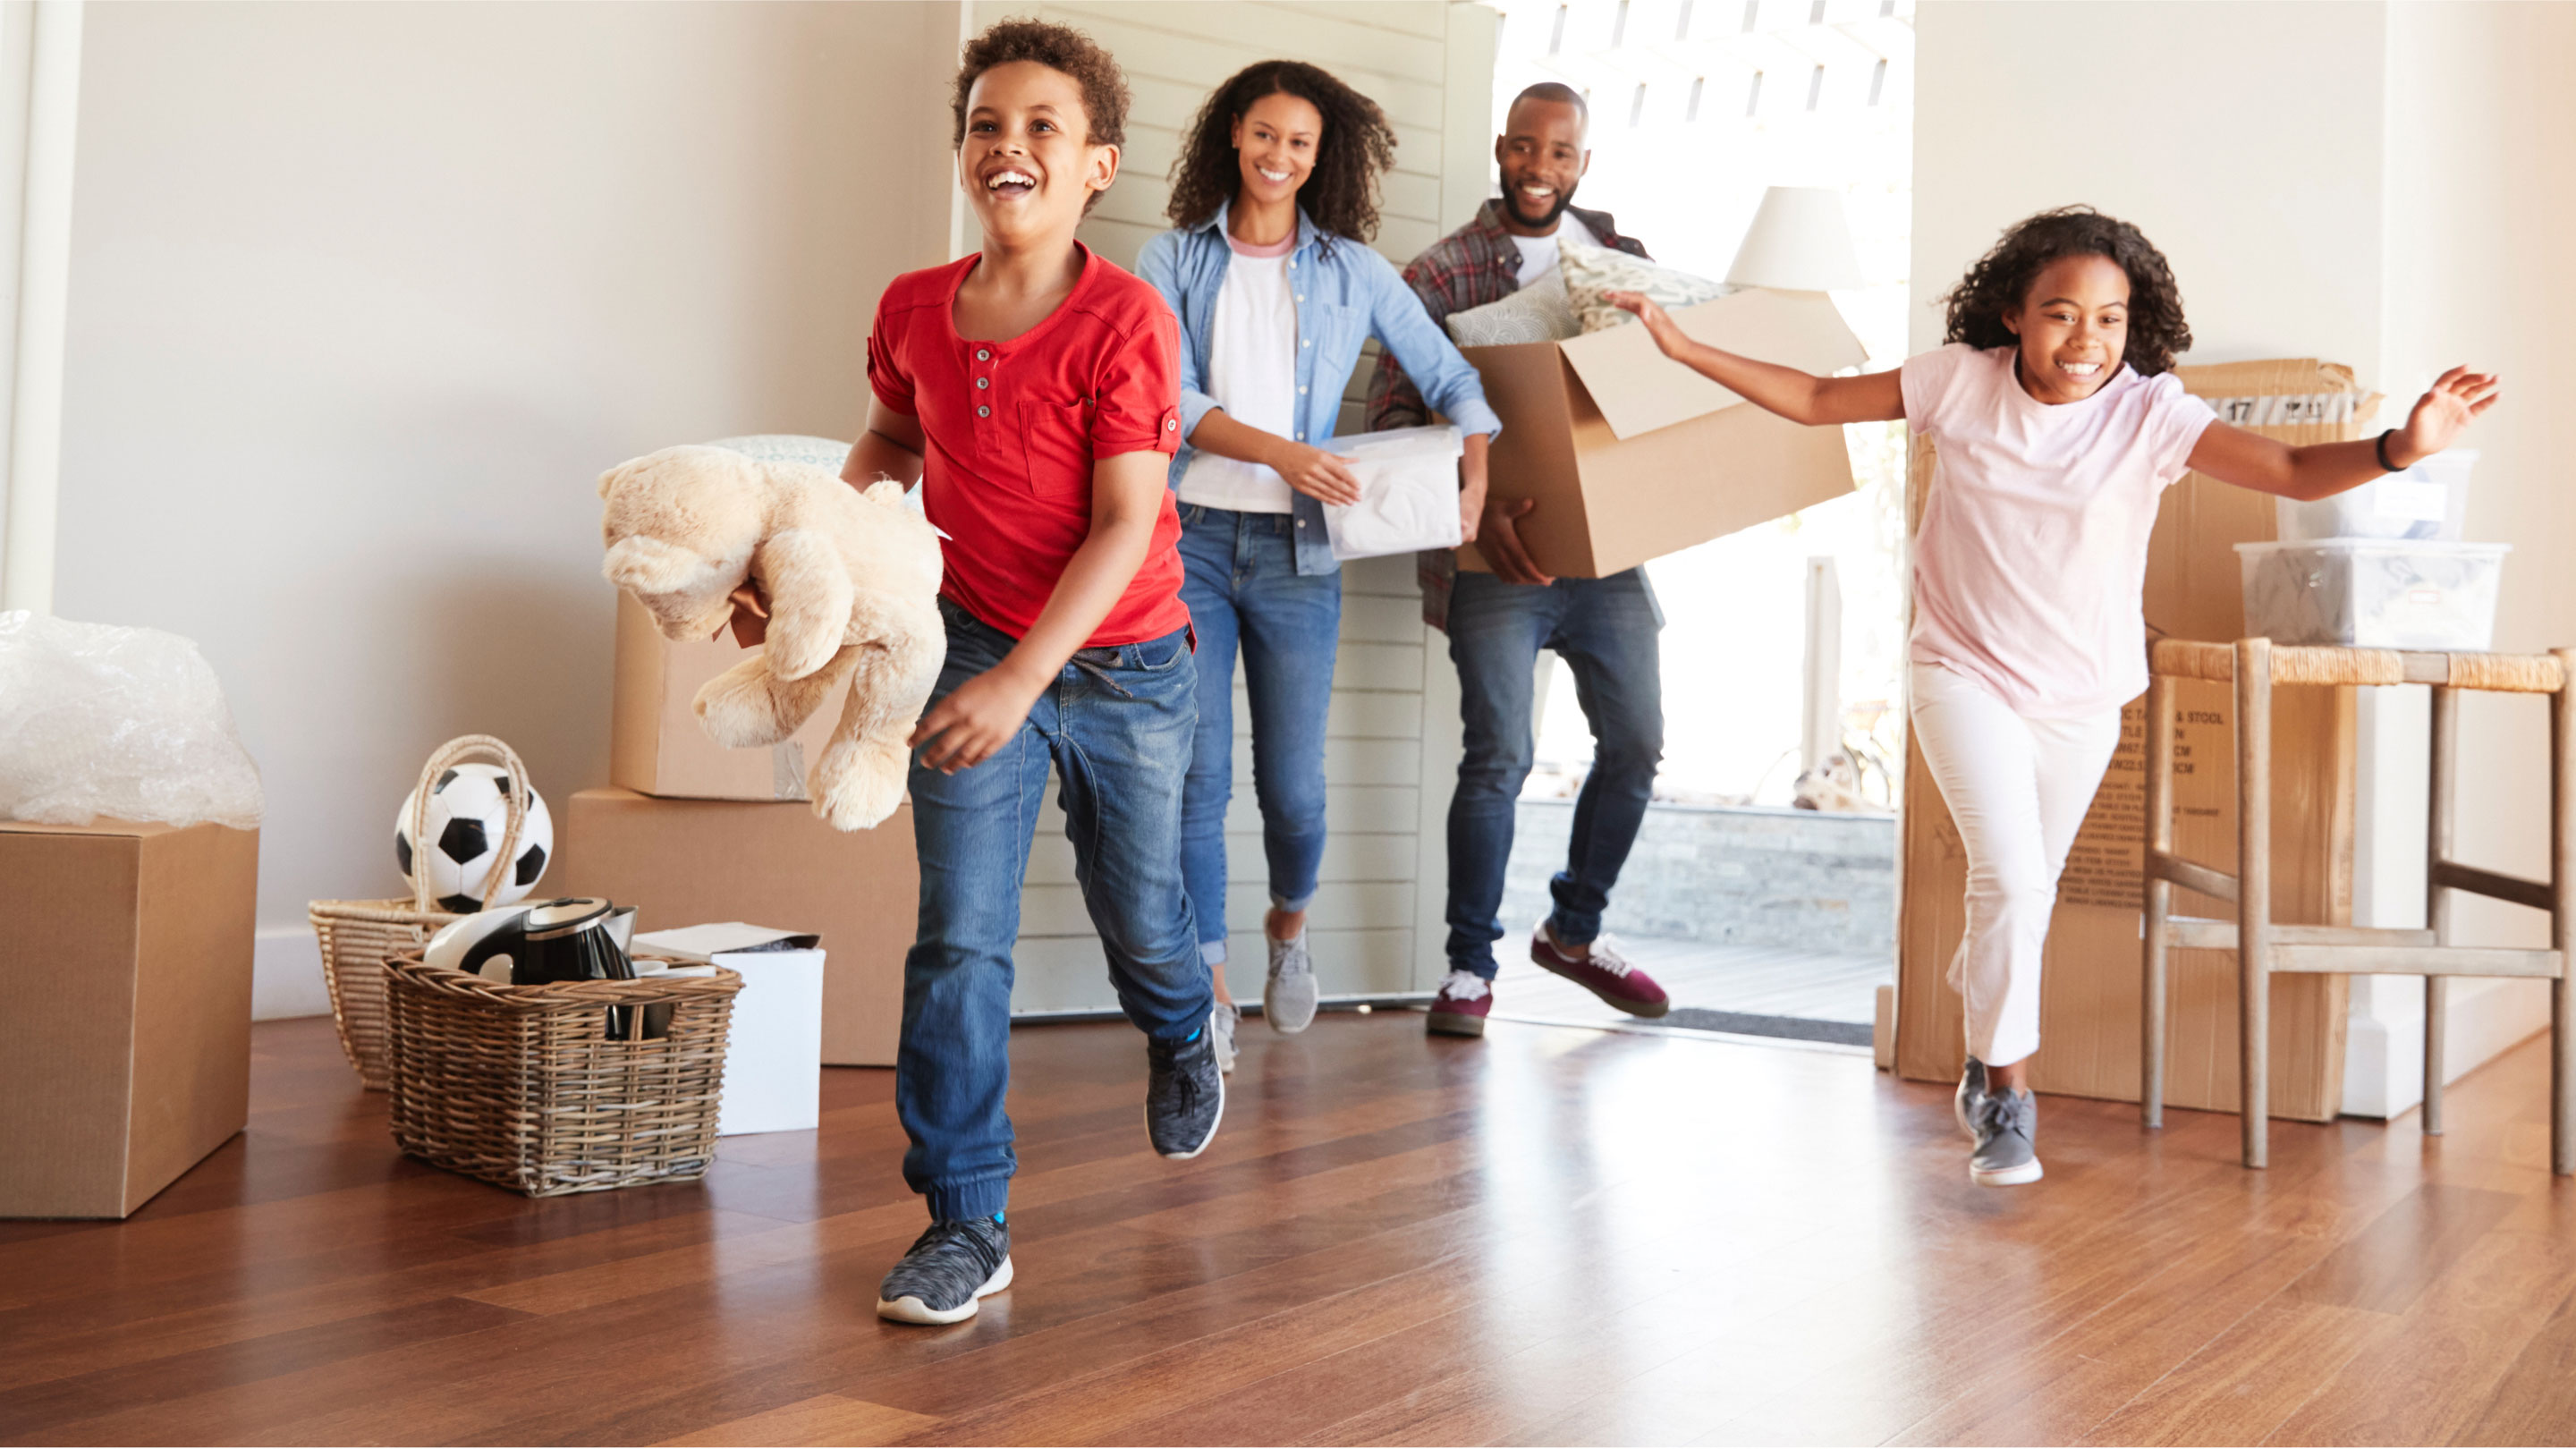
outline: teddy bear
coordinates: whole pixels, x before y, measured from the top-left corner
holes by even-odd
[[[731,748],[765,747],[789,738],[845,681],[850,687],[838,723],[807,781],[814,812],[842,832],[874,827],[896,810],[905,790],[909,734],[926,703],[945,657],[945,632],[936,601],[942,570],[938,535],[889,479],[858,492],[824,467],[761,459],[720,447],[680,445],[634,459],[602,475],[604,576],[636,597],[670,640],[707,639],[731,617],[730,593],[749,579],[763,587],[772,607],[763,648],[702,686],[692,705],[710,739]]]

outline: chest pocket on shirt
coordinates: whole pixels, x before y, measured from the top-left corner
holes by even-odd
[[[1313,369],[1311,386],[1339,396],[1347,381],[1347,362],[1340,376],[1326,372],[1336,359],[1347,356],[1355,359],[1368,327],[1367,315],[1362,308],[1332,303],[1314,303],[1303,308],[1305,322],[1311,326],[1314,356],[1310,359]],[[1301,422],[1305,411],[1301,405],[1299,412]]]
[[[1085,398],[1069,402],[1023,401],[1018,408],[1029,490],[1038,497],[1060,497],[1077,492],[1090,480],[1093,461],[1090,437],[1095,404]]]

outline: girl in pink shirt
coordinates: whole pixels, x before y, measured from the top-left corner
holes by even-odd
[[[2168,262],[2134,226],[2079,206],[2037,214],[2012,227],[1947,297],[1946,345],[1882,374],[1830,379],[1735,355],[1691,339],[1654,303],[1633,293],[1610,298],[1642,319],[1664,353],[1773,413],[1813,426],[1903,419],[1935,440],[1937,464],[1915,548],[1910,721],[1967,850],[1966,931],[1948,976],[1965,1000],[1968,1062],[1956,1103],[1961,1126],[1975,1141],[1970,1176],[1984,1186],[2028,1183],[2041,1177],[2025,1062],[2038,1045],[2041,953],[2064,860],[2119,738],[2121,706],[2146,686],[2142,593],[2147,547],[2162,491],[2191,470],[2249,489],[2307,501],[2332,495],[2446,449],[2498,396],[2495,376],[2452,368],[2415,404],[2405,425],[2368,440],[2293,447],[2220,422],[2169,370],[2192,341]]]

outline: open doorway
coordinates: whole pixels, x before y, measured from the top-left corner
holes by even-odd
[[[1897,772],[1903,757],[1903,424],[1847,428],[1857,486],[1854,495],[1651,562],[1646,568],[1667,619],[1661,643],[1666,748],[1655,797],[1604,922],[1629,957],[1668,988],[1676,1007],[1669,1024],[1867,1046],[1879,987],[1894,982]],[[1833,296],[1877,368],[1894,365],[1905,348],[1911,193],[1912,0],[1489,0],[1504,15],[1497,47],[1496,115],[1527,84],[1556,79],[1586,94],[1593,158],[1580,203],[1610,212],[1665,265],[1722,278],[1768,186],[1820,186],[1840,191],[1869,286]],[[1547,879],[1560,866],[1592,746],[1569,673],[1541,655],[1535,768],[1522,798],[1503,911],[1505,927],[1522,931],[1548,911]],[[1589,994],[1506,957],[1509,1014],[1571,1020],[1620,1019]]]

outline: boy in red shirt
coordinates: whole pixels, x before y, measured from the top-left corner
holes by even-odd
[[[1004,1206],[1015,1161],[1006,1111],[1008,1016],[1022,881],[1050,764],[1058,771],[1078,878],[1123,1008],[1149,1039],[1147,1126],[1156,1150],[1173,1159],[1195,1157],[1215,1133],[1224,1095],[1207,1028],[1213,1002],[1178,864],[1179,805],[1195,727],[1195,677],[1167,465],[1179,442],[1178,328],[1156,291],[1075,241],[1076,224],[1117,175],[1128,93],[1114,60],[1085,36],[1058,25],[1008,20],[968,44],[953,96],[958,173],[983,230],[978,255],[896,279],[882,297],[869,347],[871,418],[843,473],[853,483],[918,480],[927,517],[944,532],[947,662],[915,737],[910,782],[922,884],[917,940],[908,954],[896,1104],[911,1141],[904,1172],[935,1220],[881,1285],[878,1313],[903,1322],[957,1322],[1012,1279]]]

